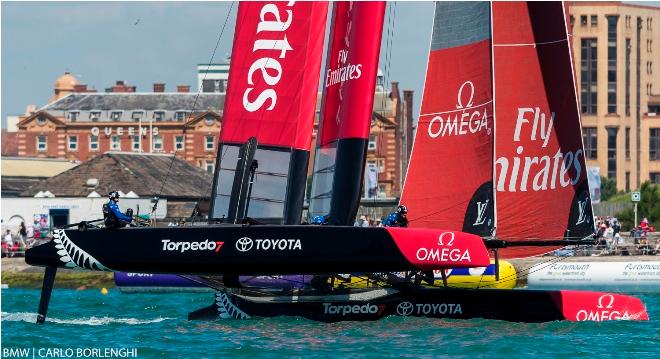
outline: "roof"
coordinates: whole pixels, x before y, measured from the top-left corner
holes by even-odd
[[[77,164],[67,160],[59,159],[39,158],[29,157],[2,157],[1,162],[1,174],[4,178],[5,176],[20,177],[52,177],[76,166]]]
[[[80,111],[101,110],[144,110],[148,111],[159,110],[171,111],[184,110],[192,110],[201,111],[209,109],[217,111],[221,111],[224,105],[224,94],[214,93],[153,93],[72,93],[40,109],[48,111],[69,111],[76,110]]]
[[[622,6],[626,7],[646,9],[653,10],[660,10],[660,7],[652,5],[647,5],[635,4],[627,2],[615,1],[572,1],[569,3],[569,7],[581,7],[579,6],[587,7],[612,6]]]
[[[149,197],[159,195],[163,198],[174,199],[196,199],[210,196],[212,180],[212,176],[180,159],[168,154],[147,154],[116,152],[107,152],[76,167],[41,182],[22,192],[21,196],[33,196],[40,191],[50,191],[57,197],[85,197],[95,191],[103,196],[113,190],[121,191],[125,193],[132,191],[141,197]],[[97,179],[98,183],[94,186],[87,186],[88,179]]]
[[[17,197],[20,193],[24,191],[33,185],[44,179],[44,177],[22,177],[6,176],[2,176],[0,181],[1,193],[2,197]]]

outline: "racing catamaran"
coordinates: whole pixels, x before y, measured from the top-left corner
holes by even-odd
[[[229,84],[208,225],[190,227],[55,230],[52,241],[26,251],[26,263],[47,267],[37,321],[44,322],[57,268],[195,275],[217,291],[213,305],[191,313],[189,318],[237,318],[294,315],[322,321],[373,320],[389,315],[447,318],[486,318],[531,322],[555,320],[648,320],[643,303],[635,297],[597,292],[478,289],[454,289],[421,284],[415,273],[421,270],[486,267],[490,264],[489,249],[494,251],[495,259],[537,255],[567,244],[585,244],[594,227],[587,184],[566,9],[562,3],[444,2],[437,3],[419,126],[402,199],[410,209],[411,228],[360,228],[346,225],[356,214],[371,112],[384,3],[372,2],[336,3],[333,12],[333,38],[329,51],[311,209],[329,215],[329,225],[299,225],[301,212],[327,3],[246,2],[239,5]],[[244,286],[238,275],[282,275],[302,273],[316,274],[317,281],[301,288],[282,288],[266,285]],[[369,284],[361,286],[337,285],[342,277],[331,273],[363,273]],[[540,219],[553,225],[529,227],[529,222]]]

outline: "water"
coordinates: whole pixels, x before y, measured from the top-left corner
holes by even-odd
[[[98,290],[54,290],[46,325],[40,326],[34,324],[40,291],[10,288],[2,291],[2,348],[9,348],[127,348],[136,348],[139,358],[163,357],[208,358],[255,356],[268,358],[291,357],[366,357],[371,358],[394,357],[436,357],[446,355],[454,357],[565,357],[574,355],[636,357],[660,357],[660,293],[642,293],[638,295],[646,304],[651,320],[647,322],[620,322],[588,323],[558,322],[527,324],[488,320],[446,320],[404,317],[391,317],[372,322],[347,322],[328,324],[290,317],[204,322],[186,320],[188,312],[209,305],[212,301],[212,293],[184,294],[123,294],[114,288],[105,296]]]

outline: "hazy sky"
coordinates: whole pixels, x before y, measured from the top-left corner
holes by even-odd
[[[196,90],[196,63],[208,63],[232,2],[12,2],[2,1],[1,6],[1,105],[2,127],[6,127],[6,115],[22,114],[28,104],[43,106],[52,95],[54,81],[65,71],[70,71],[80,81],[102,92],[119,80],[124,80],[141,92],[151,91],[153,82],[166,82],[168,91],[174,91],[177,84],[189,84]],[[433,13],[433,2],[389,2],[384,25],[380,67],[385,73],[387,81],[399,81],[401,89],[414,89],[414,113],[418,114],[428,51]],[[237,4],[235,3],[213,61],[221,63],[230,52],[234,29]],[[658,1],[642,3],[658,6]]]
[[[151,91],[153,82],[166,82],[168,91],[175,91],[176,84],[189,84],[196,90],[196,64],[208,63],[232,2],[9,2],[3,1],[1,21],[2,56],[1,103],[2,127],[6,127],[6,115],[22,114],[28,104],[44,105],[53,94],[53,82],[65,71],[70,71],[80,81],[102,92],[120,79],[131,85],[136,85],[139,92]],[[380,67],[386,74],[387,80],[399,81],[401,89],[414,89],[415,112],[418,112],[430,37],[433,13],[433,2],[388,3],[383,31],[383,44],[381,48]],[[230,52],[235,23],[237,4],[234,5],[214,59],[215,63],[223,61]],[[386,48],[391,53],[385,57]]]

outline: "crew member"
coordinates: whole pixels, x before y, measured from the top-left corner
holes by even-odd
[[[104,220],[106,228],[120,228],[125,226],[131,223],[133,219],[132,216],[132,210],[128,209],[126,214],[121,212],[117,203],[119,200],[119,193],[116,191],[111,191],[109,194],[109,202],[105,204],[103,210],[104,216]]]
[[[409,222],[407,216],[408,211],[406,205],[399,205],[396,211],[391,213],[383,222],[383,225],[387,227],[407,227]]]

